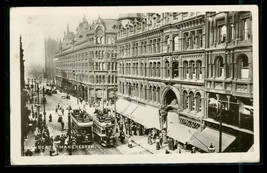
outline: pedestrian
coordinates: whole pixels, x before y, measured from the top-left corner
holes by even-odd
[[[160,141],[159,136],[157,136],[155,141],[156,143],[156,150],[159,150],[160,148]]]
[[[58,110],[60,108],[60,104],[58,104]]]
[[[152,139],[152,135],[151,132],[148,136],[148,144],[151,145],[153,144]]]
[[[58,112],[58,108],[56,108],[55,111],[56,115]]]
[[[129,135],[128,142],[128,147],[131,148],[132,148],[132,140],[131,135]]]
[[[61,108],[62,115],[64,115],[64,110],[65,109]]]
[[[52,114],[50,112],[49,118],[49,122],[52,122]]]
[[[64,123],[65,122],[61,121],[62,132],[64,129]]]

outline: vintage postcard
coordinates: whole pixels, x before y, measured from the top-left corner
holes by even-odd
[[[71,7],[19,7],[10,9],[10,113],[11,165],[95,164],[109,164],[190,163],[256,163],[260,161],[259,96],[259,59],[258,42],[259,36],[258,7],[254,5],[236,5],[232,6],[179,6]]]

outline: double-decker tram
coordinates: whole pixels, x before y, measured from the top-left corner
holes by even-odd
[[[109,114],[108,115],[108,111],[104,109],[103,111],[97,110],[94,113],[94,115],[92,115],[93,119],[93,124],[94,140],[101,144],[102,146],[109,147],[115,146],[116,141],[115,134],[115,121],[113,117]]]
[[[73,136],[75,139],[77,145],[86,144],[91,144],[93,141],[93,120],[91,116],[83,110],[83,111],[79,109],[75,109],[73,110],[72,111],[71,117],[72,121],[72,128],[71,128]]]

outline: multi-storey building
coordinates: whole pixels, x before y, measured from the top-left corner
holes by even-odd
[[[119,19],[122,23],[118,36],[118,85],[118,94],[120,99],[118,101],[118,112],[132,119],[148,128],[154,127],[159,130],[165,130],[168,136],[175,138],[182,143],[186,143],[196,129],[200,128],[205,114],[204,103],[205,92],[204,88],[205,56],[205,13],[164,13],[160,14],[154,13],[150,13],[143,15],[122,15]]]
[[[252,73],[252,45],[251,12],[230,12],[202,13],[196,12],[176,13],[163,13],[133,14],[121,15],[119,19],[122,25],[118,33],[118,93],[117,112],[139,123],[148,128],[154,128],[165,131],[167,135],[182,143],[197,147],[201,151],[209,151],[211,143],[216,151],[247,151],[253,143]]]
[[[55,63],[54,61],[56,53],[58,49],[58,45],[57,41],[51,38],[47,38],[46,40],[45,38],[45,67],[44,69],[45,73],[44,77],[51,82],[55,82]]]
[[[247,151],[252,146],[253,142],[253,74],[252,39],[252,14],[248,11],[244,11],[242,12],[229,12],[207,13],[206,24],[206,49],[205,56],[206,60],[205,64],[206,68],[205,86],[206,92],[206,103],[205,126],[208,127],[219,130],[220,128],[220,122],[222,122],[222,144],[233,142],[228,150],[239,151]],[[217,114],[219,108],[222,111],[221,114]],[[217,107],[219,101],[221,106]]]
[[[58,85],[67,90],[71,93],[89,102],[96,101],[101,99],[105,100],[109,99],[113,99],[117,81],[116,72],[117,67],[116,60],[117,53],[116,52],[116,46],[115,42],[117,37],[118,21],[113,19],[103,19],[99,18],[91,24],[88,23],[84,16],[83,20],[77,28],[75,34],[67,29],[67,32],[64,37],[62,44],[61,42],[59,51],[56,56],[57,59],[56,64],[56,76]]]

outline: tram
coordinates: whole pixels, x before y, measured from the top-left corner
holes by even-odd
[[[102,146],[107,147],[111,147],[115,146],[116,140],[115,133],[115,129],[114,118],[107,114],[100,111],[96,110],[93,116],[93,126],[94,140],[101,144]]]
[[[73,136],[76,140],[76,144],[78,145],[85,144],[89,144],[93,143],[93,120],[91,116],[90,117],[88,113],[79,109],[76,109],[72,110],[71,118],[72,120],[71,127],[72,125],[71,131],[73,135]]]

